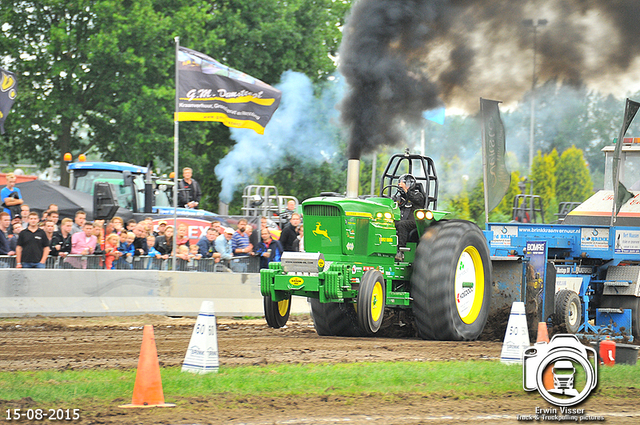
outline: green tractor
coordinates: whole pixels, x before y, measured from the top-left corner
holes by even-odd
[[[369,336],[377,334],[385,319],[396,313],[398,320],[412,321],[419,338],[439,340],[474,340],[481,334],[487,320],[491,295],[491,262],[486,240],[481,230],[471,221],[445,219],[447,213],[437,210],[438,181],[432,158],[406,153],[392,156],[382,176],[380,196],[357,197],[359,160],[349,160],[347,193],[345,197],[327,193],[301,203],[305,225],[304,245],[306,253],[284,253],[280,262],[271,262],[268,269],[262,269],[260,278],[266,321],[273,328],[283,327],[289,319],[291,296],[303,296],[309,299],[315,330],[321,336]],[[425,205],[414,212],[417,229],[410,234],[402,261],[397,261],[398,243],[395,221],[400,219],[400,210],[394,198],[400,176],[406,173],[412,173],[425,196]]]

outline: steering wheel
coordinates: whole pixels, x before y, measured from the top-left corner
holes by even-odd
[[[397,185],[392,184],[384,187],[381,191],[381,196],[385,197],[384,193],[388,188],[389,190],[389,195],[386,197],[393,199],[393,196],[395,196],[401,193],[401,188]],[[395,188],[397,189],[396,194],[395,193],[392,197],[391,193],[391,189],[393,188]]]

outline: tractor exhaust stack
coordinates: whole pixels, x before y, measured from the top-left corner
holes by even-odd
[[[358,198],[359,180],[359,175],[360,159],[348,159],[347,179],[347,183],[346,198]]]

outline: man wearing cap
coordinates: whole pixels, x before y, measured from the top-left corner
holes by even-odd
[[[221,254],[220,259],[229,261],[233,256],[231,245],[231,240],[233,236],[234,232],[233,228],[227,227],[222,235],[221,235],[216,238],[215,247],[216,251]]]
[[[160,236],[164,236],[167,225],[167,222],[164,220],[160,220],[158,223],[157,230],[153,232],[153,235],[157,237]]]

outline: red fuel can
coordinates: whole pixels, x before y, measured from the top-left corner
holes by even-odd
[[[608,339],[600,342],[600,346],[599,353],[603,363],[606,365],[613,366],[615,362],[616,347],[615,342]]]

